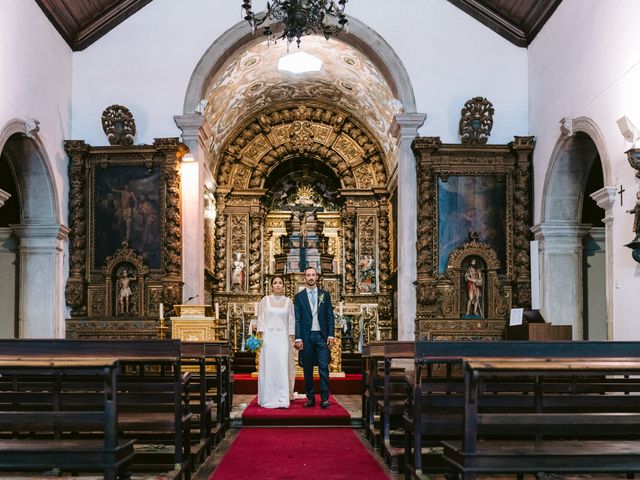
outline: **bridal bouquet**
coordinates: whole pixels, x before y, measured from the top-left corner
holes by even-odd
[[[245,346],[247,350],[251,352],[255,352],[259,350],[262,344],[262,340],[260,339],[255,335],[251,335],[246,341]]]

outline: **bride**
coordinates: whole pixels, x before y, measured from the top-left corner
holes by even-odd
[[[288,408],[293,395],[295,372],[293,352],[293,345],[295,330],[295,324],[294,309],[292,301],[284,295],[284,279],[280,276],[274,276],[271,280],[271,286],[272,294],[264,296],[259,304],[258,313],[257,330],[263,341],[260,353],[260,357],[258,377],[258,404],[265,408]]]

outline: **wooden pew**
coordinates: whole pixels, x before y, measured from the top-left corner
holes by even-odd
[[[421,478],[428,473],[444,473],[447,467],[442,456],[442,441],[461,440],[463,431],[464,387],[462,372],[462,359],[490,357],[507,358],[543,358],[547,357],[564,358],[578,358],[590,356],[602,358],[623,357],[640,357],[640,342],[576,342],[564,341],[542,342],[474,342],[418,341],[415,348],[415,369],[413,394],[407,399],[408,403],[403,418],[403,427],[405,435],[405,478]],[[495,408],[501,407],[497,398]]]
[[[133,441],[123,441],[118,438],[117,425],[117,375],[119,368],[118,361],[84,359],[72,360],[13,358],[4,354],[0,359],[0,469],[10,471],[59,470],[75,472],[102,471],[105,479],[114,480],[119,477],[128,480],[131,475],[131,463],[134,456]],[[99,398],[99,402],[86,404],[88,396]],[[77,409],[77,405],[85,405],[82,410]]]
[[[101,359],[120,360],[121,371],[118,377],[118,432],[125,438],[137,438],[133,469],[139,469],[169,472],[171,477],[191,478],[190,431],[191,414],[188,403],[188,391],[190,375],[181,373],[180,340],[155,341],[151,340],[94,340],[0,339],[0,350],[3,354],[32,359],[45,356],[60,359]],[[141,448],[144,442],[170,445],[170,451],[154,448]]]
[[[363,346],[362,357],[363,367],[362,372],[362,408],[363,426],[366,435],[371,444],[375,447],[379,446],[380,440],[380,416],[381,412],[378,408],[378,400],[383,399],[384,377],[384,342],[373,342]]]
[[[230,362],[231,350],[229,344],[225,342],[181,342],[181,352],[183,367],[193,366],[197,368],[192,373],[190,403],[193,411],[197,412],[198,426],[195,439],[201,447],[191,453],[200,456],[202,449],[208,456],[217,443],[222,440],[230,422]]]
[[[407,393],[407,381],[405,369],[392,367],[393,360],[406,359],[412,359],[412,364],[415,357],[415,341],[384,341],[384,387],[383,398],[379,402],[379,408],[382,413],[381,419],[382,431],[381,454],[393,473],[401,471],[403,467],[404,451],[404,434],[397,438],[392,438],[391,428],[402,428],[402,418],[405,408]]]
[[[464,375],[465,391],[463,436],[461,440],[444,443],[444,458],[453,468],[449,476],[453,478],[460,472],[463,480],[474,480],[478,473],[516,473],[520,479],[526,473],[629,473],[640,471],[640,359],[617,358],[481,359],[465,360]],[[502,394],[503,406],[497,410],[483,402],[483,398],[494,397],[499,386],[515,382],[530,387],[530,407],[525,410],[520,409],[523,394]]]

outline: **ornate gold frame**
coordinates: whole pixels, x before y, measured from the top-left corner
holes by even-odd
[[[180,178],[180,162],[187,149],[177,138],[157,138],[152,145],[130,145],[92,146],[80,140],[67,140],[64,146],[70,160],[70,275],[66,287],[66,302],[71,308],[71,318],[67,320],[67,338],[154,338],[158,335],[159,305],[164,302],[166,313],[170,312],[173,305],[181,302],[182,294],[182,262]],[[95,261],[95,229],[96,223],[95,200],[95,171],[100,169],[115,167],[159,167],[160,176],[159,209],[160,235],[159,252],[160,264],[152,268],[139,253],[125,243],[98,265]],[[127,314],[117,315],[114,306],[114,283],[117,269],[125,264],[134,270],[135,277],[132,281],[134,307]]]
[[[442,144],[439,137],[417,137],[412,145],[417,161],[418,196],[417,229],[417,296],[416,339],[502,339],[508,313],[511,307],[528,307],[530,302],[529,229],[531,225],[531,156],[534,146],[534,137],[517,137],[507,145],[464,145]],[[506,186],[505,230],[505,265],[501,266],[495,252],[486,244],[474,239],[460,245],[450,254],[445,273],[440,273],[438,267],[439,250],[438,227],[438,177],[465,175],[498,176],[504,178]],[[462,262],[472,256],[481,257],[486,266],[486,280],[487,310],[481,319],[461,319],[461,293],[463,273]]]
[[[211,283],[215,302],[219,302],[222,313],[226,312],[228,304],[257,301],[265,292],[265,284],[270,275],[265,260],[270,248],[270,227],[277,218],[267,215],[261,199],[266,195],[265,182],[270,173],[281,163],[296,157],[309,157],[323,163],[334,172],[342,187],[340,192],[344,202],[339,218],[333,219],[344,256],[339,263],[343,271],[323,277],[324,284],[331,292],[335,304],[340,299],[349,304],[378,303],[383,339],[392,339],[392,295],[390,283],[389,195],[387,191],[388,170],[385,155],[379,143],[361,122],[341,109],[314,100],[284,102],[273,108],[259,112],[236,130],[211,169],[219,182],[216,192],[215,255]],[[357,290],[358,256],[355,245],[363,239],[370,242],[366,251],[376,259],[376,292],[362,296]],[[246,285],[243,291],[232,291],[229,278],[232,256],[240,252],[247,265]]]

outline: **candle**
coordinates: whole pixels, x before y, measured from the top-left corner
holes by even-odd
[[[340,301],[339,311],[341,319],[343,317],[343,313],[344,301]]]
[[[164,310],[163,303],[159,303],[159,318],[162,319],[163,319],[164,315]]]
[[[258,302],[254,302],[254,313],[257,318],[258,312]]]
[[[219,320],[219,305],[217,301],[215,304],[215,319],[218,320]]]

